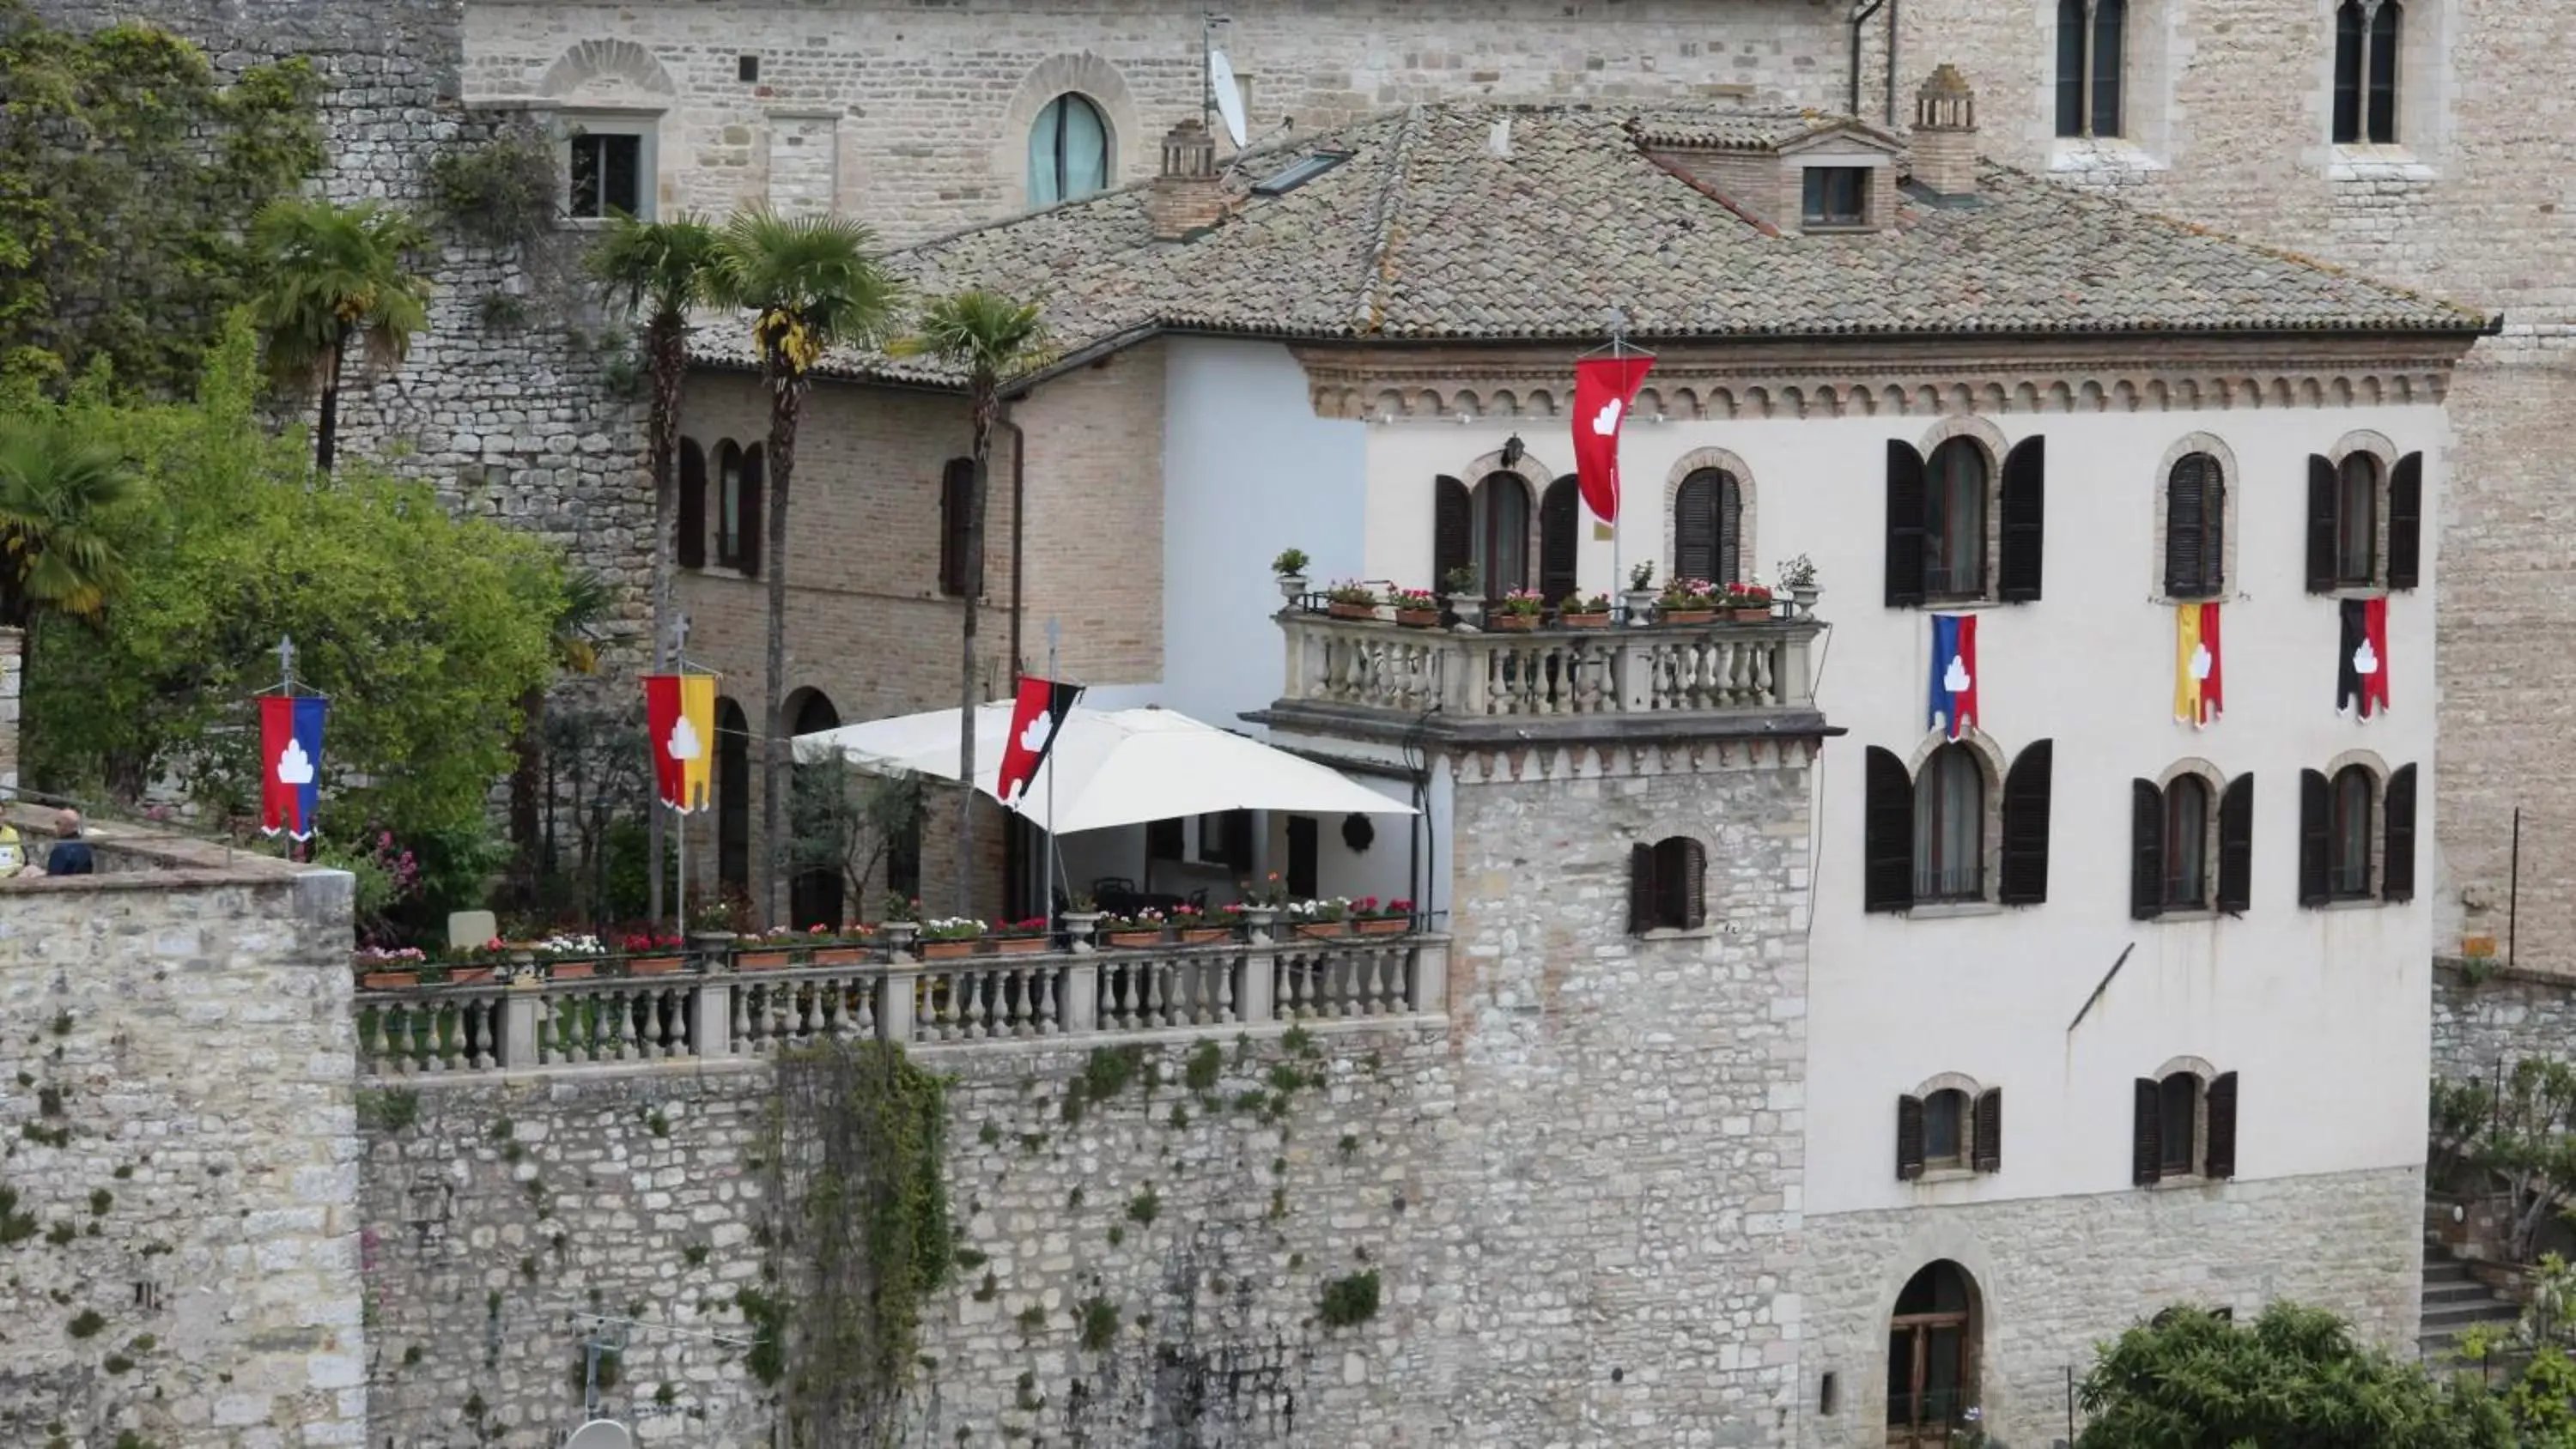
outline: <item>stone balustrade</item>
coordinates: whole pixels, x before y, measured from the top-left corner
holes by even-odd
[[[1273,710],[1317,709],[1439,716],[1453,724],[1609,721],[1671,722],[1729,713],[1813,711],[1811,645],[1824,626],[1814,620],[1483,631],[1407,628],[1292,611],[1279,615],[1286,646],[1285,693]]]
[[[1254,931],[1251,940],[1124,950],[1071,950],[926,959],[906,951],[816,953],[876,959],[757,966],[783,953],[752,951],[702,955],[672,974],[542,978],[532,970],[514,978],[360,991],[355,998],[362,1073],[387,1078],[750,1058],[824,1041],[874,1038],[928,1048],[1118,1034],[1227,1035],[1268,1024],[1439,1016],[1446,1012],[1448,938],[1429,934],[1297,936]]]

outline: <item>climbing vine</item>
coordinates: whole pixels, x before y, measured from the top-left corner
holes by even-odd
[[[470,236],[496,246],[527,244],[550,234],[558,211],[555,153],[540,137],[516,131],[505,131],[482,144],[442,149],[430,162],[428,177],[432,202],[440,217]]]
[[[793,1268],[779,1285],[769,1341],[772,1367],[783,1377],[788,1416],[798,1444],[853,1449],[893,1445],[900,1429],[902,1401],[917,1366],[921,1309],[951,1274],[955,1256],[944,1174],[945,1079],[912,1064],[898,1045],[864,1041],[837,1043],[785,1054],[778,1061],[779,1095],[770,1160],[783,1231],[776,1241]]]

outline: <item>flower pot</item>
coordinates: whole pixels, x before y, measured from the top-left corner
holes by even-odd
[[[452,968],[446,975],[447,984],[458,985],[482,984],[492,981],[496,975],[496,968],[488,966]]]
[[[598,963],[591,961],[553,962],[546,965],[545,978],[549,980],[583,980],[595,978]]]
[[[1821,592],[1820,588],[1812,585],[1791,586],[1789,592],[1794,604],[1793,618],[1813,618],[1815,606]]]
[[[935,939],[922,942],[920,954],[924,959],[936,960],[961,958],[975,954],[980,942],[974,938],[961,939]]]
[[[1445,601],[1451,613],[1460,625],[1469,628],[1481,627],[1484,619],[1485,603],[1481,597],[1468,594],[1453,594],[1445,597]]]
[[[1373,621],[1377,616],[1375,606],[1341,602],[1330,602],[1328,606],[1328,614],[1335,619],[1362,621]]]
[[[1528,632],[1534,630],[1540,622],[1540,616],[1528,613],[1505,612],[1492,615],[1489,626],[1502,631],[1517,632]]]
[[[1103,943],[1109,947],[1127,949],[1146,947],[1161,944],[1162,932],[1158,930],[1113,930],[1103,934]]]
[[[1410,929],[1412,923],[1408,917],[1377,917],[1358,920],[1354,927],[1361,935],[1382,935],[1401,934]]]
[[[1736,607],[1731,612],[1736,623],[1757,623],[1768,622],[1772,616],[1772,609],[1767,605],[1752,607]]]
[[[1439,624],[1440,614],[1436,608],[1400,608],[1395,611],[1396,621],[1401,627],[1421,629],[1435,628]]]
[[[770,970],[783,969],[793,964],[793,953],[785,950],[741,952],[735,958],[734,963],[737,970]]]
[[[1658,596],[1653,588],[1623,590],[1622,597],[1625,608],[1625,615],[1630,624],[1640,626],[1647,624],[1652,616],[1653,608]]]
[[[1308,592],[1309,581],[1304,575],[1283,574],[1274,576],[1286,603],[1293,605]]]
[[[1182,928],[1178,932],[1179,943],[1186,945],[1203,945],[1227,940],[1233,932],[1228,926]]]
[[[993,947],[997,954],[1036,954],[1046,951],[1051,944],[1050,938],[1044,935],[991,938]]]
[[[841,945],[816,949],[810,957],[810,964],[818,966],[860,964],[866,961],[870,953],[867,947],[855,945]]]
[[[1660,622],[1673,625],[1699,625],[1711,622],[1715,616],[1715,610],[1708,608],[1675,608],[1667,606],[1659,611]]]
[[[1102,913],[1067,911],[1058,918],[1070,942],[1070,949],[1076,952],[1087,952],[1093,949],[1093,937]]]
[[[626,965],[629,976],[648,976],[674,974],[680,971],[683,963],[679,956],[657,956],[630,959]]]
[[[1605,612],[1598,613],[1561,613],[1559,619],[1561,625],[1568,628],[1597,629],[1607,627],[1611,616]]]
[[[1339,938],[1349,934],[1347,923],[1339,921],[1323,922],[1303,922],[1296,925],[1296,935],[1302,938],[1321,939]]]
[[[377,990],[406,988],[418,985],[419,979],[416,972],[383,971],[366,973],[359,979],[362,989]]]

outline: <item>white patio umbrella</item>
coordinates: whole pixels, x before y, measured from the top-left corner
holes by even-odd
[[[1414,807],[1359,785],[1326,766],[1159,707],[1100,712],[1076,706],[1017,810],[1036,827],[1066,834],[1234,809],[1255,809],[1313,814],[1418,814]],[[950,709],[853,725],[796,737],[796,758],[809,763],[838,755],[871,772],[905,772],[958,779],[958,710]],[[993,797],[1014,708],[1008,701],[978,708],[976,788]]]

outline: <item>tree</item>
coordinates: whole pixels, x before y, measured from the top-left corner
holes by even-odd
[[[325,155],[315,106],[323,87],[310,63],[300,58],[246,67],[225,80],[198,46],[145,24],[123,21],[85,30],[52,28],[14,0],[0,0],[0,277],[0,370],[56,384],[104,362],[119,385],[170,395],[192,386],[229,309],[248,297],[253,273],[240,222],[317,170]]]
[[[653,669],[669,670],[676,517],[676,469],[688,346],[688,311],[705,296],[714,231],[686,213],[664,222],[645,222],[621,213],[612,218],[607,230],[585,259],[591,274],[630,318],[640,318],[650,381],[648,456],[654,491],[655,540],[652,578]],[[655,807],[649,814],[649,913],[654,920],[662,919],[664,812]]]
[[[876,257],[874,234],[862,224],[832,216],[786,219],[764,209],[735,213],[716,239],[709,276],[711,301],[754,312],[753,339],[772,404],[766,451],[768,593],[762,782],[762,845],[757,884],[763,921],[778,920],[784,807],[790,765],[784,701],[787,540],[797,431],[813,368],[834,345],[875,346],[891,332],[902,294],[901,283]]]
[[[509,812],[511,838],[522,886],[532,888],[541,868],[539,802],[553,794],[546,786],[545,769],[554,732],[549,727],[545,680],[529,685],[518,701],[519,726],[514,737]],[[547,647],[558,675],[585,676],[596,674],[599,666],[596,642],[598,628],[616,615],[614,591],[588,569],[565,572],[548,629]],[[551,855],[551,832],[547,832],[545,855]]]
[[[897,353],[932,356],[966,375],[970,405],[972,479],[964,539],[966,575],[962,601],[960,780],[956,914],[972,915],[975,726],[978,690],[976,651],[983,571],[991,441],[999,416],[1002,384],[1044,364],[1055,352],[1037,303],[1024,304],[988,291],[970,290],[937,299],[926,308],[915,334],[896,343]]]
[[[921,783],[917,776],[868,774],[838,756],[826,761],[798,765],[792,773],[789,864],[792,871],[831,870],[842,878],[849,901],[861,901],[898,839],[916,828],[921,809]]]
[[[263,334],[270,373],[280,385],[300,391],[319,388],[320,413],[315,446],[315,468],[330,473],[336,456],[338,402],[348,358],[354,349],[366,362],[388,367],[403,360],[413,335],[427,327],[428,280],[408,270],[409,258],[432,245],[428,231],[407,215],[370,201],[343,208],[319,199],[287,198],[268,203],[253,220],[250,237],[261,268],[260,290],[253,303],[253,319]]]
[[[26,629],[43,613],[98,625],[110,600],[127,585],[129,574],[113,527],[116,512],[140,497],[142,489],[130,464],[112,444],[77,431],[56,418],[27,411],[0,416],[0,623]]]
[[[2490,1097],[2482,1087],[2437,1097],[2434,1130],[2458,1132],[2464,1123],[2474,1127],[2465,1152],[2468,1165],[2505,1183],[2514,1213],[2510,1247],[2517,1262],[2531,1262],[2540,1232],[2576,1198],[2576,1066],[2546,1058],[2528,1058],[2518,1063]],[[2476,1121],[2481,1103],[2489,1107],[2481,1124]]]
[[[2250,1326],[2239,1326],[2198,1307],[2176,1306],[2097,1350],[2097,1360],[2077,1389],[2087,1419],[2076,1449],[2510,1449],[2516,1441],[2504,1410],[2477,1387],[2457,1379],[2441,1385],[2420,1368],[2355,1343],[2348,1326],[2329,1311],[2276,1301]]]

